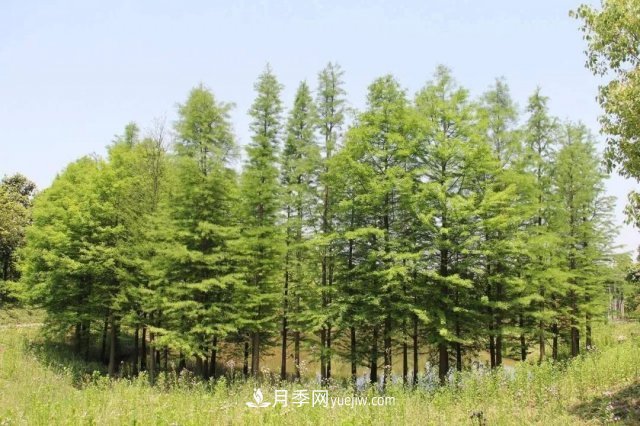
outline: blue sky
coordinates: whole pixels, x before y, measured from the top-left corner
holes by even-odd
[[[480,94],[499,76],[505,76],[520,107],[538,84],[550,99],[551,112],[563,119],[584,122],[597,133],[599,108],[595,100],[598,81],[584,67],[584,45],[576,23],[567,13],[581,2],[568,0],[510,1],[431,0],[427,1],[162,1],[35,1],[1,0],[0,13],[0,175],[21,172],[45,188],[66,164],[87,153],[104,153],[104,147],[133,119],[144,129],[163,116],[170,125],[175,118],[175,104],[184,100],[190,88],[201,82],[213,90],[218,99],[236,103],[232,118],[240,144],[249,140],[247,112],[253,98],[253,83],[268,61],[285,87],[284,102],[290,106],[296,85],[304,78],[314,87],[317,73],[328,61],[337,61],[344,69],[349,100],[354,108],[363,107],[367,85],[377,76],[392,72],[411,94],[423,86],[439,63],[451,67],[457,80],[475,96]],[[614,176],[607,184],[610,193],[618,197],[616,220],[621,223],[626,193],[636,184]],[[618,241],[631,251],[640,244],[640,233],[631,227],[622,227]]]

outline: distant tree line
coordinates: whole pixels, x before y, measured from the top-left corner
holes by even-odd
[[[402,357],[402,379],[408,384],[418,379],[418,353],[429,353],[443,383],[451,369],[461,370],[474,354],[487,350],[491,367],[501,366],[504,357],[540,360],[576,355],[592,346],[592,325],[610,313],[614,293],[627,281],[612,252],[612,200],[604,191],[605,174],[591,134],[583,124],[560,121],[549,114],[547,97],[535,90],[521,115],[502,78],[476,99],[456,83],[447,67],[438,67],[431,81],[411,98],[392,75],[380,77],[369,86],[366,107],[350,120],[341,67],[331,63],[319,73],[314,92],[305,81],[299,84],[292,107],[286,113],[281,98],[282,86],[268,66],[255,83],[256,98],[249,111],[251,135],[241,172],[234,167],[240,155],[229,114],[233,105],[218,100],[208,88],[197,85],[179,108],[172,135],[159,124],[144,137],[133,122],[109,147],[107,157],[87,156],[69,165],[34,201],[21,257],[22,283],[30,300],[46,309],[49,332],[72,333],[76,350],[88,358],[94,348],[107,363],[110,375],[117,375],[119,342],[125,334],[133,339],[132,372],[148,370],[152,382],[171,357],[181,369],[189,364],[205,379],[219,375],[220,347],[235,347],[245,376],[258,376],[264,351],[277,346],[282,355],[281,378],[300,378],[303,355],[316,357],[323,381],[332,377],[332,362],[338,357],[350,363],[353,379],[366,367],[371,381],[389,381],[393,357]]]

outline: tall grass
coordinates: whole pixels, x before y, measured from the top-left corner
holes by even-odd
[[[92,373],[94,367],[40,344],[37,328],[6,328],[0,334],[0,424],[48,425],[53,424],[85,425],[97,424],[176,425],[341,424],[349,425],[374,424],[476,424],[501,425],[542,424],[547,425],[592,424],[620,419],[629,423],[640,422],[633,410],[624,410],[615,401],[618,394],[626,389],[635,389],[640,379],[640,327],[637,323],[602,326],[597,332],[596,351],[569,362],[534,364],[522,363],[513,369],[462,373],[453,375],[450,385],[433,390],[421,389],[409,390],[398,384],[390,385],[384,395],[396,398],[393,404],[378,406],[333,407],[291,406],[292,391],[320,389],[312,382],[300,384],[280,383],[276,378],[264,379],[261,383],[220,380],[216,382],[201,382],[189,374],[160,374],[156,386],[151,387],[145,374],[133,379],[110,380],[98,372]],[[289,407],[250,408],[244,403],[254,401],[253,391],[260,387],[266,401],[273,402],[275,389],[286,389],[289,393]],[[328,387],[330,397],[353,396],[352,390],[335,384]],[[368,387],[360,395],[371,398],[379,394],[378,389]]]

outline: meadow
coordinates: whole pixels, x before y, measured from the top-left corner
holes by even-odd
[[[322,390],[314,380],[307,380],[302,383],[281,383],[275,376],[262,378],[261,382],[221,379],[204,383],[187,372],[161,374],[156,385],[151,387],[145,374],[132,378],[110,379],[98,371],[104,366],[80,361],[62,347],[43,340],[39,331],[38,318],[24,313],[3,316],[3,328],[0,333],[0,425],[97,425],[118,424],[145,425],[328,424],[356,425],[409,424],[462,424],[495,425],[535,424],[554,425],[610,423],[638,424],[640,417],[640,324],[620,322],[598,326],[595,335],[596,350],[570,361],[536,364],[520,363],[511,368],[492,371],[468,371],[452,376],[447,386],[431,389],[421,386],[416,389],[406,389],[400,384],[389,385],[383,396],[371,386],[358,393],[356,400],[342,399],[354,397],[353,391],[336,382],[325,388],[329,398],[327,406],[294,403],[292,395]],[[247,402],[273,403],[275,392],[288,391],[288,404],[255,408],[247,406]],[[264,398],[258,402],[253,394],[259,388]]]

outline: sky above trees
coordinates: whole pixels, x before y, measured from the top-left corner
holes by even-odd
[[[504,1],[475,2],[471,1],[393,2],[389,1],[325,2],[184,2],[118,1],[94,5],[79,1],[22,2],[4,1],[0,15],[0,123],[0,174],[22,173],[44,188],[68,162],[90,152],[104,153],[104,147],[131,119],[151,128],[154,119],[165,118],[169,125],[177,118],[175,104],[199,81],[210,87],[221,101],[236,103],[231,115],[240,145],[250,142],[248,111],[253,100],[252,83],[268,61],[284,86],[283,103],[291,106],[296,87],[302,78],[314,83],[317,71],[329,60],[339,62],[345,71],[345,87],[352,107],[363,109],[367,87],[374,78],[390,72],[412,93],[422,87],[440,62],[452,68],[455,78],[475,96],[485,91],[498,75],[505,77],[521,110],[537,84],[550,99],[550,111],[563,119],[580,120],[597,132],[599,108],[595,100],[598,81],[584,67],[584,45],[576,21],[567,14],[581,2],[540,1],[526,4]],[[616,218],[621,225],[626,194],[634,185],[614,175],[607,184],[608,192],[617,197]],[[640,238],[633,228],[623,227],[618,241],[634,251]]]

